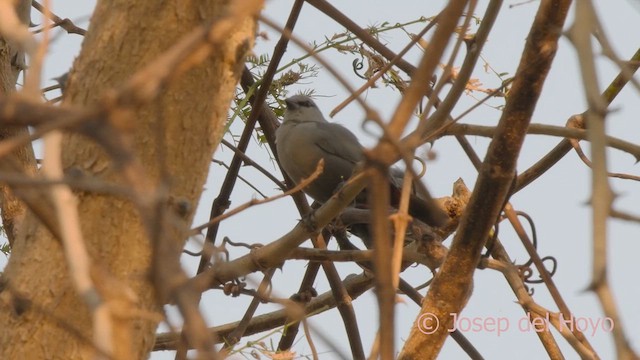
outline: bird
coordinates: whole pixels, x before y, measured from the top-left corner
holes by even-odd
[[[323,203],[329,200],[345,181],[349,179],[359,163],[364,160],[364,149],[358,139],[350,130],[339,124],[327,121],[313,100],[305,95],[295,95],[285,99],[286,108],[282,125],[276,130],[276,143],[277,157],[285,173],[297,184],[314,172],[319,161],[324,158],[324,170],[316,179],[302,190],[317,202]],[[416,194],[412,193],[409,203],[409,214],[430,226],[443,226],[449,217],[435,203],[428,193]],[[397,168],[391,168],[389,178],[392,205],[397,207],[400,197],[403,172]],[[367,199],[362,194],[357,197]]]

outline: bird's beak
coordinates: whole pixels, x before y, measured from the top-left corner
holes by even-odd
[[[286,105],[288,110],[294,110],[298,108],[297,104],[294,102],[288,99],[283,100],[285,101]]]

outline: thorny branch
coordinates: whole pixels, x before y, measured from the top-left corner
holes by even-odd
[[[394,299],[397,285],[414,300],[421,296],[409,285],[394,277],[372,279],[368,272],[342,280],[333,263],[342,261],[370,265],[382,251],[389,232],[387,221],[378,221],[375,250],[327,250],[328,234],[322,228],[343,210],[370,178],[384,190],[384,168],[394,159],[404,157],[434,128],[446,121],[446,128],[440,127],[435,138],[454,134],[472,160],[481,164],[464,135],[478,135],[496,138],[483,165],[475,192],[481,192],[489,175],[487,168],[492,163],[504,172],[494,180],[496,203],[481,206],[492,214],[481,218],[466,214],[459,228],[457,215],[446,228],[433,230],[446,236],[458,228],[449,262],[461,254],[458,246],[462,242],[469,246],[472,221],[485,221],[483,231],[474,230],[473,256],[463,262],[465,270],[473,271],[476,266],[501,271],[525,310],[535,316],[551,315],[551,322],[582,357],[595,356],[592,348],[581,333],[563,330],[558,324],[558,316],[570,314],[534,248],[527,249],[561,311],[554,313],[535,303],[522,279],[496,235],[488,249],[494,259],[482,258],[476,264],[476,250],[484,241],[489,227],[496,221],[497,205],[506,204],[504,211],[527,248],[530,244],[509,202],[500,200],[530,184],[573,148],[580,154],[578,139],[593,141],[600,153],[607,147],[618,149],[640,158],[640,147],[636,144],[606,135],[593,121],[603,121],[609,105],[640,65],[640,49],[626,65],[619,61],[621,73],[602,95],[596,94],[595,70],[590,60],[594,54],[583,37],[597,30],[576,22],[569,33],[571,38],[589,61],[582,63],[590,107],[585,113],[572,117],[565,128],[535,123],[526,126],[552,55],[567,1],[553,1],[556,6],[563,6],[557,15],[540,16],[548,9],[549,2],[543,2],[528,47],[538,46],[540,59],[533,61],[526,51],[522,63],[532,68],[528,74],[522,68],[517,74],[503,116],[513,121],[512,128],[453,123],[449,114],[464,90],[497,11],[487,11],[479,31],[471,41],[459,75],[443,102],[437,98],[438,90],[429,89],[430,79],[439,58],[435,56],[416,67],[403,58],[417,39],[413,39],[399,54],[394,54],[369,33],[323,0],[306,0],[310,4],[342,24],[389,61],[355,96],[372,84],[376,77],[395,66],[405,71],[421,89],[410,89],[390,126],[385,126],[373,109],[365,107],[366,111],[383,130],[384,156],[370,161],[371,168],[356,176],[331,200],[314,213],[314,223],[301,223],[283,237],[240,258],[226,262],[218,262],[209,268],[211,251],[203,251],[200,273],[180,289],[191,289],[192,284],[201,292],[259,270],[272,274],[275,268],[292,259],[310,261],[299,291],[294,297],[302,312],[296,313],[292,304],[275,313],[255,316],[258,303],[266,298],[260,291],[254,292],[253,302],[242,321],[209,329],[216,342],[232,338],[235,342],[242,337],[287,325],[287,330],[278,347],[280,351],[290,349],[297,333],[297,325],[307,317],[337,306],[340,310],[354,358],[364,358],[358,325],[351,302],[377,282],[380,299]],[[18,147],[54,130],[66,130],[87,135],[103,145],[120,163],[121,169],[135,180],[137,171],[118,140],[108,139],[109,135],[123,131],[108,114],[112,106],[129,107],[152,101],[170,81],[184,70],[181,65],[192,54],[202,50],[202,39],[215,44],[217,35],[203,27],[136,77],[119,91],[110,93],[99,106],[88,109],[65,107],[53,108],[16,97],[0,97],[0,121],[3,126],[35,126],[34,132],[0,142],[0,156],[6,156]],[[252,99],[252,112],[246,124],[217,202],[212,205],[211,221],[194,229],[208,228],[207,244],[213,244],[218,233],[212,225],[261,201],[251,202],[224,214],[241,165],[254,161],[245,153],[248,142],[256,131],[262,131],[273,152],[273,133],[278,124],[275,116],[265,105],[270,83],[288,42],[303,1],[296,1],[261,86]],[[513,178],[509,162],[517,157],[518,143],[527,134],[542,134],[566,138],[538,163],[519,176],[513,188],[508,189]],[[29,177],[13,169],[10,174],[1,174],[0,180],[20,189],[46,188],[55,185],[68,184],[71,188],[110,192],[126,197],[136,197],[135,192],[83,179],[64,179],[42,180]],[[605,275],[606,265],[601,240],[595,253],[602,255],[594,266],[593,286],[607,314],[615,317],[616,309]],[[423,121],[412,137],[401,140],[399,135],[416,104],[425,95],[431,96],[422,116],[427,117],[431,104],[438,109],[427,121]],[[54,211],[49,203],[24,196],[24,200],[59,238],[62,230],[53,220],[46,221],[46,213]],[[441,264],[419,254],[417,242],[403,248],[402,261],[423,264],[434,270]],[[173,334],[159,334],[156,349],[179,349],[178,359],[193,345],[179,344],[181,336]],[[442,35],[460,17],[443,12],[419,34],[419,38],[437,23]],[[562,354],[550,332],[537,333],[551,358],[561,358]],[[320,266],[330,280],[331,291],[316,297],[313,288]],[[372,200],[377,218],[386,219],[389,214],[383,190]],[[443,300],[448,290],[437,279],[430,289],[424,306],[434,306],[434,292]],[[392,332],[381,332],[380,354],[387,359],[393,348]],[[70,33],[84,33],[68,20],[49,13],[54,26],[60,26]],[[631,356],[632,352],[622,331],[615,334],[618,353]],[[429,55],[439,54],[447,42],[436,33],[430,42]],[[606,166],[595,156],[593,173],[605,184]],[[293,196],[302,216],[311,210],[301,193]],[[382,325],[387,328],[394,309],[388,305],[380,311]],[[161,217],[153,203],[141,202],[141,208],[151,216]],[[468,211],[471,215],[484,199],[475,193]],[[246,89],[253,84],[253,75],[245,69],[242,86]],[[314,249],[298,248],[299,244],[310,237],[314,241]],[[437,275],[451,282],[449,263]],[[456,298],[458,311],[471,293],[464,293]],[[612,216],[618,213],[609,206],[593,205]],[[289,195],[305,185],[300,185],[266,201]],[[256,164],[257,168],[281,187],[278,179]],[[449,197],[447,208],[452,215],[456,209]],[[522,90],[524,81],[534,85],[529,92]],[[211,342],[199,337],[199,346],[210,346]],[[606,37],[598,31],[598,41],[608,44]],[[9,161],[0,168],[5,172],[13,166]],[[539,30],[544,20],[551,31]],[[378,259],[378,268],[391,268]],[[417,337],[412,333],[404,349]],[[581,11],[592,4],[583,0]],[[518,138],[504,143],[507,135]],[[430,348],[436,355],[439,343]],[[134,189],[141,187],[141,183],[133,181]],[[405,231],[399,230],[395,234],[401,238]],[[491,6],[500,6],[500,1],[492,1]],[[542,52],[540,42],[549,45]],[[307,50],[300,40],[292,40]],[[182,301],[193,304],[193,297]],[[342,237],[337,230],[333,237]]]

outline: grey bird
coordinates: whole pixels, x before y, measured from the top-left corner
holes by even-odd
[[[356,165],[364,159],[363,148],[354,134],[346,128],[338,124],[328,122],[313,100],[303,95],[295,95],[285,100],[287,108],[284,115],[283,123],[276,132],[276,141],[277,155],[282,168],[296,184],[308,177],[315,171],[318,161],[324,158],[324,169],[317,179],[302,190],[319,203],[325,203],[353,173]],[[421,196],[411,195],[409,207],[409,214],[430,226],[442,226],[449,218],[435,203],[428,194],[422,192]],[[397,206],[399,201],[402,172],[392,167],[390,179],[392,205]],[[360,194],[359,199],[367,199]]]

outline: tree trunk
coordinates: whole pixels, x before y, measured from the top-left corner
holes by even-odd
[[[15,91],[15,87],[18,76],[25,66],[25,56],[7,43],[4,39],[0,38],[0,95],[7,95]],[[25,206],[13,193],[8,185],[0,184],[0,208],[3,225],[9,244],[13,245],[16,237],[17,231],[25,216]],[[28,145],[19,147],[5,158],[0,165],[0,171],[4,172],[33,174],[36,170],[36,161],[32,146]],[[28,25],[30,21],[31,0],[19,0],[16,7],[17,13],[22,23]],[[24,127],[14,127],[0,126],[0,141],[27,133],[28,129]]]
[[[129,120],[134,156],[143,167],[149,184],[157,185],[164,171],[168,176],[170,197],[190,203],[188,214],[179,219],[184,229],[189,227],[206,178],[213,152],[220,140],[235,86],[240,76],[245,54],[253,43],[255,19],[246,18],[204,61],[173,79],[156,101],[136,109],[121,118]],[[85,359],[95,354],[92,345],[92,322],[88,308],[71,283],[61,244],[34,217],[28,215],[13,248],[9,263],[3,275],[0,314],[0,359]],[[154,60],[197,26],[224,13],[230,1],[201,1],[195,0],[147,1],[110,0],[98,2],[80,54],[76,60],[65,92],[65,102],[78,106],[95,106],[108,89],[117,89],[137,71]],[[127,331],[114,333],[114,345],[129,344],[135,351],[134,358],[145,359],[154,342],[155,330],[160,318],[149,313],[159,314],[162,305],[154,290],[150,275],[151,245],[135,206],[121,197],[76,192],[82,233],[93,263],[116,279],[115,286],[106,285],[101,294],[109,302],[134,293],[137,311],[120,313],[119,321],[125,320]],[[79,135],[68,135],[64,141],[63,158],[65,169],[117,184],[124,184],[123,178],[103,150],[93,142]],[[159,118],[164,129],[161,141],[157,142]],[[157,146],[163,146],[164,156],[158,157]],[[181,245],[185,238],[176,236],[175,241]]]

